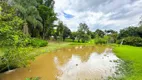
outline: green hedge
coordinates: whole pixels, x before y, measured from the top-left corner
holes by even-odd
[[[48,42],[48,41],[40,39],[34,38],[32,39],[31,40],[30,45],[34,47],[42,47],[47,46]]]

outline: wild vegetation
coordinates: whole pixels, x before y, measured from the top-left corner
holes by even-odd
[[[77,31],[73,32],[61,21],[57,18],[57,14],[54,11],[54,0],[30,0],[32,1],[26,0],[11,0],[11,2],[4,0],[5,1],[0,1],[0,72],[3,72],[12,69],[20,67],[26,67],[29,62],[34,59],[35,56],[41,52],[34,54],[30,54],[32,50],[33,51],[38,48],[40,52],[40,48],[41,49],[44,50],[48,46],[51,51],[60,47],[62,47],[61,46],[55,45],[51,47],[50,43],[49,45],[48,45],[48,41],[62,42],[71,42],[76,45],[84,43],[97,44],[121,44],[125,45],[138,46],[136,47],[125,46],[115,47],[114,52],[116,52],[116,55],[125,61],[132,62],[132,65],[128,65],[133,69],[133,72],[126,77],[129,80],[137,79],[138,80],[142,79],[142,74],[141,66],[142,68],[141,58],[142,52],[140,47],[142,47],[142,20],[140,21],[139,26],[131,26],[121,30],[119,32],[112,30],[107,30],[103,31],[99,29],[93,32],[91,31],[86,23],[80,23]],[[55,24],[56,20],[59,23]],[[68,43],[64,45],[61,45],[64,46],[68,44]],[[42,51],[45,52],[49,52],[47,51]],[[44,49],[42,48],[45,47]]]

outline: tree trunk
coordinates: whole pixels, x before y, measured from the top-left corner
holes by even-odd
[[[28,24],[26,23],[24,23],[23,29],[23,33],[27,35],[29,34]]]
[[[42,23],[43,25],[43,30],[42,33],[43,31],[42,38],[45,39],[45,21],[44,19]]]

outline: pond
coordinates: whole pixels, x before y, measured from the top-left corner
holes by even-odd
[[[41,56],[37,57],[35,61],[31,62],[30,66],[29,66],[25,68],[20,68],[3,73],[0,77],[0,80],[25,80],[26,78],[39,77],[40,79],[41,80],[104,80],[108,78],[109,77],[114,77],[118,76],[116,74],[119,63],[116,61],[120,60],[119,58],[112,53],[112,49],[104,46],[77,46],[73,47],[63,48],[50,53],[39,55]]]

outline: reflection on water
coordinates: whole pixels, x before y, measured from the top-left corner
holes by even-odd
[[[71,59],[66,63],[63,65],[62,66],[57,63],[59,62],[57,57],[54,58],[55,64],[56,64],[58,69],[60,72],[59,71],[59,76],[57,76],[57,79],[60,80],[103,80],[110,76],[115,76],[116,68],[117,65],[118,67],[118,63],[112,62],[113,61],[118,60],[118,58],[109,50],[111,49],[106,49],[106,51],[101,54],[95,53],[95,52],[90,55],[87,61],[81,61],[81,60],[80,56],[74,55],[72,55]]]
[[[114,68],[119,64],[113,61],[119,60],[118,59],[112,52],[110,48],[106,49],[106,47],[104,46],[77,46],[75,47],[65,48],[51,52],[53,53],[44,54],[36,58],[36,60],[32,62],[30,66],[26,68],[19,68],[9,72],[4,73],[0,75],[0,80],[25,80],[25,78],[38,77],[40,77],[41,80],[103,80],[107,78],[109,76],[115,76],[115,71],[118,69]]]

